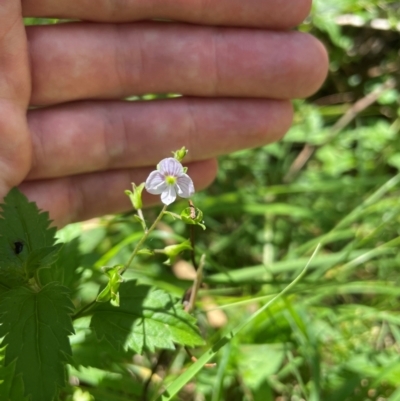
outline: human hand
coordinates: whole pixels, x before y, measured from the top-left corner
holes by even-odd
[[[99,215],[127,210],[130,202],[124,194],[131,182],[142,182],[160,159],[167,157],[170,151],[185,146],[190,150],[187,158],[189,171],[197,189],[203,188],[213,180],[217,166],[215,156],[241,149],[258,146],[279,139],[289,128],[292,118],[290,99],[307,96],[315,92],[324,80],[327,69],[327,57],[322,45],[309,35],[289,30],[304,19],[309,10],[311,0],[196,0],[99,0],[95,2],[78,0],[21,0],[3,0],[0,5],[0,199],[16,184],[42,208],[48,210],[58,226]],[[22,17],[54,17],[92,21],[45,26],[23,27]],[[182,98],[145,102],[125,102],[122,98],[145,93],[181,93]],[[177,21],[173,23],[143,21],[154,19],[167,19]],[[27,113],[28,106],[47,106],[30,109]]]

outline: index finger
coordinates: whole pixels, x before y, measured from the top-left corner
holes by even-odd
[[[11,0],[0,1],[0,201],[12,186],[19,184],[28,172],[30,167],[31,147],[26,118],[26,111],[29,101],[31,85],[30,81],[28,56],[26,36],[21,16],[21,7],[19,1]]]
[[[52,17],[102,22],[128,22],[153,19],[165,19],[190,23],[212,25],[239,26],[278,29],[289,29],[301,23],[310,11],[312,0],[122,0],[29,0],[23,0],[23,16],[28,17]]]

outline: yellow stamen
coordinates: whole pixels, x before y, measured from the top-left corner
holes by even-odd
[[[173,176],[167,176],[166,175],[165,180],[168,185],[175,185],[177,180],[177,178]]]

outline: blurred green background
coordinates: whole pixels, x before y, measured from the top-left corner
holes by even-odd
[[[256,319],[218,353],[215,368],[205,368],[177,395],[176,400],[199,401],[400,401],[400,289],[399,285],[400,203],[400,102],[399,98],[400,66],[400,2],[387,0],[316,0],[311,15],[299,29],[319,37],[330,53],[330,74],[323,88],[310,99],[295,101],[295,125],[281,142],[252,150],[246,150],[221,158],[218,179],[209,189],[194,196],[195,204],[204,211],[207,230],[196,229],[197,254],[206,253],[205,284],[199,295],[196,314],[203,337],[210,346],[228,329],[237,325],[279,291],[298,274],[319,242],[323,244],[308,273],[294,291]],[[77,321],[77,333],[72,339],[79,368],[71,368],[71,388],[64,397],[73,401],[152,400],[159,390],[172,381],[191,363],[184,350],[160,351],[139,356],[126,352],[117,353],[104,343],[98,345],[88,332],[85,320]],[[83,255],[76,292],[76,298],[92,300],[102,280],[98,267],[126,262],[141,228],[128,214],[66,227],[60,234],[65,241],[79,237]],[[163,289],[180,298],[191,283],[190,254],[182,254],[182,260],[172,267],[163,264],[163,258],[140,257],[129,276]],[[188,236],[187,226],[166,218],[149,243],[150,247],[159,247]],[[179,212],[187,204],[178,202],[171,210]],[[149,222],[157,210],[145,210]],[[192,351],[199,356],[205,348]],[[41,23],[37,19],[26,23]]]

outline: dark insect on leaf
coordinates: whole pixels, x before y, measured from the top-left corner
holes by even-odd
[[[23,250],[24,244],[22,242],[18,241],[17,241],[15,242],[14,243],[14,251],[16,255],[20,254]]]

